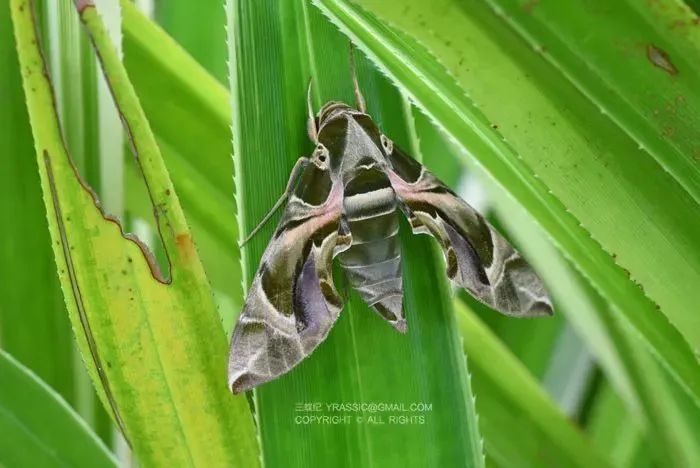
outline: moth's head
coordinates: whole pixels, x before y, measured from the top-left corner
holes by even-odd
[[[338,155],[346,158],[351,154],[346,151],[348,143],[352,143],[352,153],[356,153],[363,158],[381,161],[385,155],[391,154],[393,148],[391,141],[384,136],[374,121],[368,114],[341,102],[331,101],[324,105],[317,115],[318,141],[330,154],[333,161],[338,160],[332,155]]]
[[[316,123],[319,130],[319,132],[329,123],[340,118],[346,118],[353,115],[362,115],[363,113],[345,103],[337,101],[328,101],[321,109],[317,115]]]

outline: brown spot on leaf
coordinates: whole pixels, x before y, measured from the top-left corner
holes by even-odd
[[[176,244],[179,251],[183,257],[188,258],[194,255],[194,249],[192,240],[190,235],[185,233],[181,233],[176,236]]]
[[[685,21],[677,19],[673,21],[670,26],[670,29],[682,28],[687,25],[686,24]]]
[[[529,0],[529,1],[524,4],[523,3],[522,10],[526,13],[530,13],[533,11],[534,7],[538,5],[540,1],[541,0]]]
[[[660,68],[669,74],[673,76],[678,74],[678,70],[673,64],[670,59],[669,55],[663,50],[659,48],[652,44],[648,44],[646,48],[647,57],[652,64],[657,67]]]

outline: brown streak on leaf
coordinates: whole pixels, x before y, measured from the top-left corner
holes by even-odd
[[[111,95],[116,108],[125,131],[130,150],[135,159],[139,172],[143,178],[151,204],[154,208],[153,212],[156,219],[156,225],[160,241],[167,260],[168,270],[167,279],[157,266],[155,260],[151,261],[152,255],[148,258],[154,278],[160,282],[166,284],[170,284],[172,280],[172,263],[162,231],[160,217],[165,215],[166,211],[163,207],[159,207],[155,199],[154,193],[144,172],[140,156],[140,152],[137,146],[134,138],[132,129],[120,106],[110,78],[106,72],[104,63],[104,59],[89,27],[86,26],[84,16],[80,15],[81,22],[84,24],[86,33],[100,65],[101,71]],[[135,236],[129,234],[124,236],[131,240],[135,240],[142,248],[145,253],[151,254],[147,247],[144,251],[145,244],[141,243]],[[120,229],[124,232],[120,224]]]
[[[48,153],[45,149],[43,156],[55,216],[60,237],[63,254],[79,319],[85,335],[89,350],[99,378],[104,390],[116,423],[130,446],[124,424],[112,393],[109,381],[104,371],[84,305],[74,266],[70,249],[68,245],[68,240],[62,213],[50,158]]]
[[[541,0],[529,0],[528,2],[522,5],[522,10],[526,13],[532,13],[534,7],[538,5],[540,1]]]
[[[647,44],[646,50],[647,54],[647,57],[652,64],[657,67],[660,68],[669,74],[673,76],[678,74],[678,70],[673,64],[670,60],[670,58],[666,52],[652,44]]]
[[[183,233],[176,236],[176,245],[182,257],[186,259],[191,258],[194,254],[194,247],[191,236],[188,234]]]

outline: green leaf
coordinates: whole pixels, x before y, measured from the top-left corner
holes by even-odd
[[[12,30],[9,6],[0,6],[0,58],[2,71],[0,79],[0,151],[5,157],[0,158],[0,219],[4,219],[0,236],[0,338],[0,347],[10,352],[70,402],[74,402],[73,361],[73,339],[56,275],[41,194],[28,117],[21,87],[21,79]],[[41,294],[36,294],[36,284],[41,284]],[[38,347],[35,343],[42,343],[44,347]]]
[[[196,2],[184,0],[155,1],[154,20],[214,77],[220,82],[225,83],[228,76],[227,67],[226,14],[223,0],[207,0]],[[197,21],[193,22],[194,17]]]
[[[578,146],[569,146],[570,153],[555,157],[546,156],[532,167],[610,253],[615,252],[617,263],[630,271],[632,277],[686,338],[696,352],[700,352],[700,316],[695,312],[700,295],[696,286],[700,281],[700,252],[696,241],[700,236],[700,144],[696,135],[700,116],[700,29],[697,24],[697,16],[674,0],[647,2],[624,0],[596,7],[582,3],[545,2],[526,9],[519,0],[488,0],[499,16],[508,23],[523,41],[535,49],[567,80],[592,102],[593,106],[569,106],[579,118],[594,106],[604,115],[602,125],[610,126],[609,118],[616,124],[608,136],[601,135],[585,142],[586,146],[599,145],[586,153],[601,158],[601,163],[573,165],[572,154],[585,158]],[[573,200],[573,195],[584,193],[573,186],[566,195],[560,187],[568,183],[563,177],[573,172],[587,195],[585,200]],[[512,142],[545,141],[540,135],[525,137],[503,132]],[[619,190],[592,185],[596,180],[615,185]],[[589,213],[591,206],[605,206],[605,213]],[[559,165],[559,169],[545,170],[544,164]],[[584,128],[597,129],[593,122],[587,122]],[[557,147],[548,145],[547,152],[555,152]],[[587,136],[591,133],[578,129],[577,133]],[[559,124],[552,132],[564,132]],[[552,101],[562,93],[552,93]],[[665,187],[660,197],[659,187]]]
[[[572,425],[554,404],[527,370],[463,302],[457,301],[455,307],[465,352],[469,357],[470,366],[474,369],[474,378],[477,406],[484,431],[487,455],[505,466],[527,465],[524,460],[531,459],[534,465],[543,463],[549,466],[608,466],[608,461],[597,451],[592,449],[589,442],[581,432]]]
[[[444,267],[430,239],[411,235],[403,222],[401,239],[404,264],[404,284],[408,334],[400,335],[369,310],[353,292],[326,341],[313,354],[285,376],[264,385],[254,392],[265,464],[269,466],[404,466],[409,459],[428,466],[483,466],[483,461],[465,364],[446,287]],[[229,2],[235,170],[240,233],[248,233],[276,201],[298,156],[311,153],[312,145],[307,139],[305,95],[309,76],[313,79],[314,108],[331,99],[353,102],[346,41],[306,1],[251,1]],[[413,138],[406,124],[408,115],[403,97],[362,60],[358,76],[371,114],[396,143],[410,149]],[[272,221],[247,244],[242,253],[245,279],[251,279],[274,226]],[[404,405],[408,411],[335,411],[326,405],[343,403]],[[348,417],[338,424],[303,423],[304,416]],[[303,404],[319,403],[319,412],[305,412]],[[415,402],[430,405],[430,411],[410,410]]]
[[[628,134],[690,193],[696,202],[700,202],[700,171],[697,163],[700,156],[700,147],[696,141],[697,129],[695,123],[700,117],[700,68],[694,59],[700,52],[700,33],[694,25],[696,17],[689,8],[680,7],[677,1],[667,0],[646,3],[630,0],[624,0],[596,7],[582,3],[547,2],[526,7],[520,0],[487,0],[493,9],[533,48],[540,48],[543,57],[547,60]]]
[[[99,73],[92,47],[83,32],[72,2],[66,1],[37,3],[37,14],[42,16],[40,35],[46,39],[44,46],[50,75],[55,86],[56,109],[66,143],[77,169],[89,185],[95,189],[105,210],[116,216],[122,216],[122,155],[124,143],[119,118],[103,78]],[[84,366],[76,366],[72,377],[75,383],[75,396],[73,405],[81,416],[99,435],[107,444],[113,440],[114,427],[95,390]],[[74,341],[70,341],[73,354],[79,354]],[[102,4],[109,5],[114,0],[108,0]],[[111,14],[107,21],[115,22]],[[51,254],[45,260],[53,259]],[[51,245],[50,239],[46,247]]]
[[[599,112],[598,108],[515,37],[481,2],[402,2],[400,8],[393,2],[360,2],[379,17],[372,16],[353,3],[340,0],[316,0],[317,4],[439,125],[452,138],[547,231],[555,243],[614,308],[624,314],[653,353],[696,402],[700,404],[700,367],[684,336],[697,348],[700,340],[697,314],[690,314],[699,301],[700,270],[696,240],[700,235],[700,206],[651,158],[645,158],[634,142]],[[629,276],[638,282],[645,280],[671,285],[661,278],[673,278],[673,304],[663,304],[662,310],[681,327],[682,336]],[[444,36],[436,31],[465,31],[469,34]],[[658,187],[664,187],[664,197],[658,197]],[[644,281],[644,292],[653,286]]]
[[[211,76],[170,37],[159,27],[139,12],[130,0],[122,0],[124,63],[161,148],[167,167],[192,230],[193,236],[207,273],[214,289],[227,295],[234,303],[234,308],[239,308],[242,302],[240,254],[236,246],[237,232],[233,194],[230,98],[226,88]],[[152,210],[143,195],[128,191],[128,208],[142,219],[149,219]],[[126,177],[131,181],[136,182],[142,177],[131,167]],[[135,183],[128,183],[128,187],[137,187]]]
[[[700,15],[700,0],[685,0],[684,2],[687,6],[691,8],[691,9],[696,15]]]
[[[0,350],[0,432],[0,466],[36,466],[49,467],[58,466],[91,467],[116,467],[117,463],[113,456],[80,418],[58,394],[29,370],[4,351]]]
[[[651,436],[648,445],[658,461],[677,466],[693,466],[699,463],[700,452],[695,441],[696,435],[700,430],[700,410],[693,401],[659,364],[644,346],[636,332],[623,315],[611,308],[550,244],[530,218],[500,191],[493,190],[493,196],[495,204],[513,235],[523,247],[525,253],[551,287],[551,291],[561,311],[583,339],[588,343],[588,348],[597,358],[612,385],[624,400],[633,416],[638,420]]]
[[[597,392],[587,423],[587,430],[595,446],[609,455],[616,467],[640,468],[654,466],[644,428],[635,416],[628,411],[625,404],[608,384],[604,384]]]
[[[232,397],[227,390],[224,377],[226,346],[209,287],[176,196],[153,136],[126,74],[92,5],[82,3],[81,17],[96,49],[123,119],[156,212],[162,243],[168,255],[170,269],[168,278],[162,277],[141,245],[132,238],[125,239],[117,222],[104,216],[88,189],[77,176],[63,142],[56,115],[51,85],[43,71],[45,66],[35,29],[32,4],[22,0],[12,0],[11,7],[27,105],[31,122],[54,252],[66,301],[79,345],[101,397],[143,465],[241,464],[254,467],[258,462],[253,424],[245,399]]]

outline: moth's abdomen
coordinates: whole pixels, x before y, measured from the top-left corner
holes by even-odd
[[[385,175],[377,171],[367,170],[346,185],[343,206],[343,216],[352,236],[352,245],[338,256],[341,264],[352,287],[359,293],[363,300],[400,331],[405,331],[405,325],[402,310],[402,284],[400,247],[398,235],[399,225],[396,196]]]

